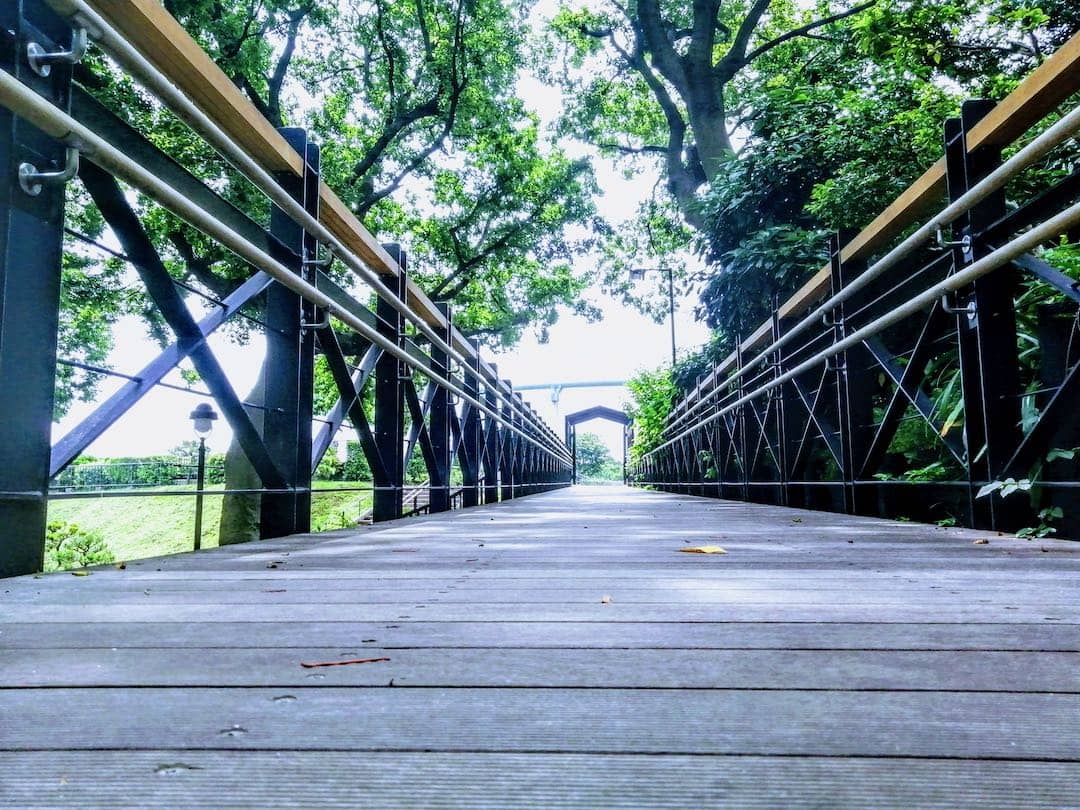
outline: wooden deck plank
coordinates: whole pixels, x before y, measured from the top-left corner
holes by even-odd
[[[456,687],[708,689],[897,690],[1080,693],[1080,653],[834,651],[755,650],[751,651],[556,648],[532,649],[389,648],[362,638],[358,644],[318,648],[239,648],[193,649],[162,648],[70,650],[56,649],[7,651],[0,663],[0,681],[10,688],[59,687],[90,687],[257,686],[262,687],[363,686]],[[373,664],[306,669],[300,664],[380,657],[390,660]]]
[[[475,648],[690,649],[890,650],[905,651],[938,650],[1080,652],[1080,625],[1056,624],[843,623],[661,622],[456,622],[400,621],[392,623],[315,622],[175,623],[165,627],[152,623],[65,623],[0,625],[0,647],[7,651],[26,649],[168,648],[235,649],[240,644],[251,647],[306,648],[313,645],[351,647],[373,637],[383,647]]]
[[[30,752],[0,753],[0,793],[23,810],[39,810],[77,804],[81,808],[202,808],[226,804],[238,808],[294,808],[298,806],[339,808],[558,807],[785,807],[926,808],[987,807],[1060,808],[1080,805],[1080,775],[1073,764],[949,759],[875,759],[647,756],[542,754],[285,752],[159,751]]]
[[[906,605],[916,600],[945,607],[968,604],[1013,605],[1020,603],[1067,604],[1080,600],[1080,588],[1056,583],[1047,584],[1042,592],[1034,593],[1031,588],[1002,583],[992,591],[960,584],[908,586],[886,585],[873,594],[852,594],[850,590],[832,585],[813,589],[797,588],[780,590],[766,583],[746,585],[681,586],[657,588],[627,587],[601,580],[588,587],[493,587],[450,580],[424,588],[399,588],[391,587],[303,589],[270,586],[221,590],[165,591],[150,587],[124,588],[95,588],[91,595],[69,591],[54,593],[22,604],[54,607],[95,604],[114,606],[144,605],[161,606],[200,605],[388,605],[418,603],[449,606],[465,604],[508,605],[593,605],[607,596],[620,605],[720,605],[733,603],[789,605],[884,604]]]
[[[563,804],[702,805],[702,796],[722,795],[734,804],[786,805],[810,795],[827,806],[928,806],[961,796],[966,803],[1068,806],[1080,783],[1080,546],[1061,541],[1028,541],[984,533],[616,489],[577,488],[463,512],[403,521],[353,533],[291,538],[95,569],[87,576],[25,577],[0,583],[0,761],[27,774],[0,774],[0,796],[25,797],[30,773],[46,781],[50,806],[205,801],[211,780],[224,770],[243,775],[230,806],[286,802],[401,804],[481,804]],[[356,777],[384,757],[403,763],[398,778]],[[300,662],[338,660],[389,656],[388,662],[306,670]],[[685,542],[723,544],[726,555],[683,555]],[[667,789],[668,769],[698,784]],[[283,776],[281,762],[300,770]]]
[[[930,692],[750,691],[626,689],[488,688],[366,688],[308,687],[298,696],[290,688],[206,688],[72,689],[16,689],[0,691],[0,716],[21,720],[0,726],[0,750],[198,748],[258,750],[385,750],[612,753],[676,753],[706,755],[839,756],[915,756],[1080,761],[1080,695]]]
[[[164,627],[176,623],[201,622],[211,623],[261,621],[292,622],[299,621],[394,622],[400,620],[452,621],[484,620],[495,621],[561,621],[624,622],[663,621],[674,623],[715,622],[862,622],[878,624],[898,623],[1057,623],[1080,624],[1080,604],[994,605],[936,605],[857,601],[858,596],[849,596],[846,604],[811,605],[801,604],[734,603],[711,605],[653,605],[587,604],[441,604],[437,603],[355,604],[240,605],[207,603],[196,605],[87,604],[83,605],[19,605],[6,609],[3,621],[36,622],[43,626],[55,622],[66,623],[85,621],[100,623],[157,622]]]

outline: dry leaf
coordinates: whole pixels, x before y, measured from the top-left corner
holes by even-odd
[[[988,540],[984,538],[981,538],[974,541],[973,540],[973,544],[978,545],[985,545],[990,544]]]
[[[82,577],[89,576],[91,572],[87,570],[76,570],[70,572],[72,576],[77,576]]]
[[[707,546],[693,547],[688,547],[677,549],[681,552],[707,554],[725,554],[728,552],[723,547],[708,545]]]
[[[612,602],[612,599],[610,595],[605,595],[600,599],[601,604],[608,604]]]

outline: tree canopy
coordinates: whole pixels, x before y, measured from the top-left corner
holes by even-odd
[[[608,447],[598,435],[590,432],[585,432],[577,435],[575,449],[578,480],[587,483],[594,481],[622,481],[622,464],[613,457]]]
[[[566,88],[568,104],[561,132],[588,142],[632,171],[655,166],[663,179],[663,191],[652,197],[609,254],[608,286],[622,293],[621,273],[645,252],[660,257],[679,247],[697,251],[708,268],[694,279],[701,294],[698,315],[719,331],[725,348],[763,321],[775,296],[791,294],[821,262],[825,231],[863,225],[941,154],[940,125],[966,95],[999,98],[1080,26],[1080,9],[1060,0],[1008,2],[1001,0],[872,0],[802,3],[791,0],[640,0],[628,3],[602,1],[585,5],[566,3],[551,24],[550,53],[563,56],[548,72]]]
[[[365,4],[310,0],[166,0],[165,5],[274,126],[307,126],[321,142],[323,178],[379,239],[401,243],[409,253],[411,274],[433,299],[451,301],[459,329],[492,344],[512,345],[529,326],[545,332],[562,304],[591,317],[597,313],[580,299],[590,276],[571,259],[599,226],[593,203],[594,181],[589,163],[571,159],[542,133],[535,116],[515,92],[524,61],[529,3],[524,0],[378,0]],[[266,221],[266,200],[178,121],[93,52],[76,76],[92,93],[246,213]],[[143,314],[154,339],[166,340],[166,327],[137,291],[125,289],[121,260],[75,246],[65,268],[64,355],[83,362],[102,363],[112,345],[107,324],[126,314]],[[219,298],[250,274],[250,269],[218,245],[155,206],[139,200],[140,217],[175,278]],[[81,193],[75,192],[68,207],[75,232],[97,239],[106,225]],[[92,397],[97,378],[69,368],[62,373],[58,410],[61,415],[73,397]],[[243,340],[247,326],[238,322],[233,331]]]

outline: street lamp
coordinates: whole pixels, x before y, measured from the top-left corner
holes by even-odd
[[[203,492],[205,480],[206,438],[212,431],[214,421],[218,420],[218,415],[209,403],[200,403],[190,414],[199,443],[197,462],[197,481],[194,550],[198,551],[201,547],[202,518],[203,506]]]
[[[670,268],[634,268],[629,271],[630,279],[635,281],[639,281],[644,279],[646,272],[653,271],[667,273],[668,285],[669,309],[671,337],[671,345],[672,367],[676,366],[676,352],[674,292],[673,291],[673,270]]]

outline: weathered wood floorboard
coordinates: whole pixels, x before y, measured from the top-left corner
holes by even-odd
[[[16,807],[278,806],[706,806],[1077,806],[1080,791],[1080,547],[1061,541],[1030,542],[984,533],[624,490],[578,488],[444,516],[423,517],[363,530],[277,540],[94,570],[90,576],[25,577],[0,583],[0,805]],[[378,656],[390,661],[311,669],[299,664]],[[721,544],[725,555],[682,554],[679,547]]]
[[[1010,807],[1059,809],[1080,791],[1075,767],[1071,764],[988,760],[767,757],[710,757],[670,755],[518,754],[320,751],[316,752],[160,751],[35,752],[14,754],[0,752],[0,796],[9,796],[12,806],[32,810],[69,805],[110,808],[258,806],[264,808],[390,808],[505,807],[521,808],[582,807],[810,807],[905,808]]]

